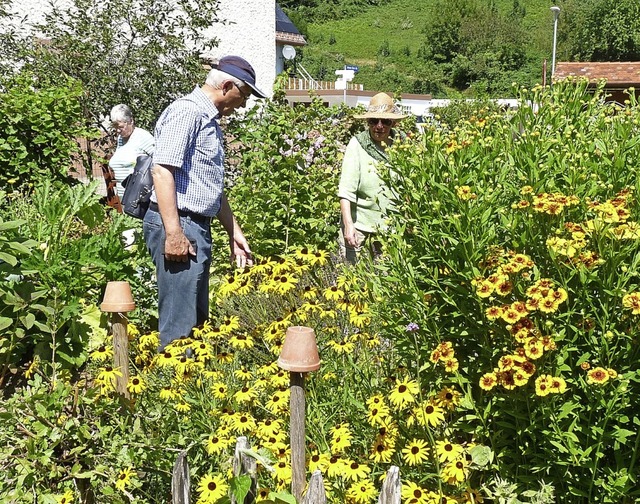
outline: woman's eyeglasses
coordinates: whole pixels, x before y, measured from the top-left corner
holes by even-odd
[[[391,119],[387,119],[369,118],[367,122],[369,126],[376,126],[381,121],[382,125],[387,127],[391,126],[393,122]]]

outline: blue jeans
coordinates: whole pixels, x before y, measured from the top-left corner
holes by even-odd
[[[193,328],[205,322],[209,316],[209,277],[212,249],[210,222],[195,220],[187,216],[180,216],[180,223],[185,235],[195,246],[197,254],[189,257],[187,262],[166,261],[164,255],[165,231],[160,214],[149,208],[142,223],[145,241],[155,266],[158,289],[158,313],[161,350],[173,340],[190,335]]]

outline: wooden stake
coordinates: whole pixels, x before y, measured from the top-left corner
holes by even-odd
[[[127,389],[127,385],[129,381],[129,346],[127,322],[126,316],[122,313],[114,312],[111,317],[112,323],[113,342],[114,348],[114,368],[121,372],[123,376],[116,376],[116,391],[126,399],[130,399],[130,395]]]
[[[305,407],[304,374],[297,372],[290,372],[290,413],[291,417],[290,422],[291,458],[292,468],[292,494],[299,503],[306,484],[305,475]]]

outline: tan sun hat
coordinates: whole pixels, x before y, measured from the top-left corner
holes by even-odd
[[[408,116],[406,114],[402,114],[399,108],[394,103],[392,98],[387,93],[378,93],[372,97],[367,108],[367,111],[363,114],[354,115],[353,117],[357,119],[367,119],[371,118],[399,120]]]

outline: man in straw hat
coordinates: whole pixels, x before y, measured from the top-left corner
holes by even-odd
[[[341,232],[339,236],[340,251],[343,258],[351,263],[355,263],[362,248],[367,247],[374,258],[380,256],[381,248],[375,234],[384,227],[384,221],[389,203],[389,191],[378,175],[375,165],[388,161],[386,150],[397,136],[393,128],[397,120],[405,117],[394,103],[392,98],[385,93],[379,93],[372,97],[365,113],[353,116],[358,119],[366,119],[367,129],[353,137],[350,141],[345,152],[338,192],[341,210]]]

